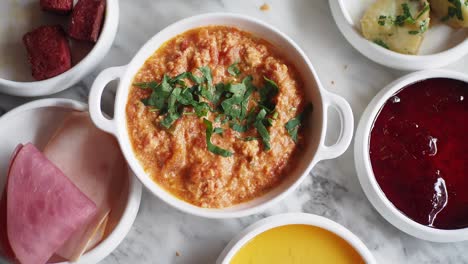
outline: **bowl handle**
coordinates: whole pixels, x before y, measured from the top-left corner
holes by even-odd
[[[320,146],[321,160],[330,159],[336,158],[341,155],[346,151],[350,144],[352,140],[354,128],[354,119],[353,115],[352,110],[348,102],[342,97],[330,92],[325,91],[324,102],[325,120],[327,120],[327,111],[330,107],[334,108],[337,112],[339,116],[340,122],[340,133],[336,143],[330,146],[325,146],[325,139]],[[325,131],[325,135],[328,133]]]
[[[100,129],[107,132],[115,135],[116,133],[114,120],[108,118],[103,115],[101,108],[101,100],[103,92],[107,84],[113,80],[117,79],[122,75],[124,71],[126,66],[119,67],[113,67],[106,69],[99,74],[93,83],[90,91],[89,100],[89,110],[91,118],[95,125]]]

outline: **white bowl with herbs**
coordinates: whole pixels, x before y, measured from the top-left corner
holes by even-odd
[[[332,14],[339,29],[352,46],[368,58],[380,64],[393,68],[410,71],[443,67],[456,61],[468,54],[468,3],[464,0],[434,0],[430,1],[424,0],[413,1],[407,0],[329,0]]]
[[[191,214],[211,218],[224,218],[241,217],[259,212],[276,203],[295,190],[308,175],[313,166],[321,160],[336,158],[348,148],[353,134],[353,114],[349,105],[343,98],[325,90],[307,56],[289,37],[263,22],[238,14],[215,13],[196,16],[179,21],[156,34],[136,54],[128,65],[106,69],[96,79],[90,91],[90,113],[96,126],[116,136],[126,159],[133,171],[151,193],[178,209]],[[239,96],[244,96],[251,87],[249,77],[235,78],[239,71],[235,63],[227,68],[231,62],[224,64],[221,74],[218,68],[199,65],[191,72],[170,72],[174,61],[185,61],[180,52],[170,59],[165,58],[160,60],[168,65],[160,68],[158,63],[145,67],[161,58],[152,54],[169,54],[167,48],[173,46],[185,50],[192,41],[212,35],[208,32],[216,32],[222,41],[244,39],[248,42],[265,40],[282,52],[302,79],[301,108],[311,103],[314,109],[303,117],[287,111],[303,112],[299,108],[293,109],[298,97],[291,96],[289,100],[275,106],[275,111],[268,110],[275,99],[269,95],[265,103],[250,101],[254,105],[254,125],[243,119],[249,131],[243,134],[235,124],[241,118],[231,118],[222,126],[226,118],[234,116],[236,107],[227,112],[226,106]],[[194,198],[198,193],[204,199],[209,191],[216,190],[214,203],[231,197],[231,192],[246,190],[237,173],[231,173],[236,167],[228,167],[224,164],[252,163],[245,156],[244,151],[250,151],[254,148],[234,147],[251,142],[255,149],[252,159],[256,159],[260,156],[283,157],[286,152],[277,151],[280,145],[299,146],[295,140],[298,129],[302,140],[299,155],[280,160],[284,164],[295,163],[284,171],[284,177],[276,185],[248,200],[220,207],[191,202],[168,187],[168,182],[178,190],[182,190],[206,179],[214,179],[194,191]],[[119,78],[113,119],[109,120],[101,113],[100,100],[106,84]],[[327,108],[335,108],[339,114],[341,134],[333,145],[325,145],[328,118]],[[249,185],[275,177],[268,173],[251,173],[258,167],[267,168],[275,167],[278,163],[260,161],[254,166],[247,165],[251,179]],[[219,84],[230,91],[223,92],[218,104],[207,105],[208,96],[198,92],[218,91]],[[264,88],[277,86],[264,76],[256,76],[253,98]],[[152,121],[135,128],[131,120],[144,120],[147,116]],[[140,142],[135,144],[135,134],[151,131]],[[236,52],[236,49],[224,49],[214,49],[214,54]],[[159,69],[170,69],[160,73],[161,80],[153,79],[152,74]],[[131,101],[133,95],[138,93],[152,96]],[[295,86],[291,85],[279,87],[282,92],[290,92]],[[281,141],[273,140],[275,131],[282,131]],[[219,75],[232,79],[225,83],[219,83]],[[210,47],[209,41],[201,41],[199,46]],[[247,70],[242,60],[239,65],[241,70]],[[179,128],[188,121],[192,122],[183,128],[184,134]],[[150,77],[140,78],[144,73],[146,68]],[[231,174],[226,177],[217,177],[220,173]],[[226,190],[221,181],[232,187]],[[152,149],[144,156],[145,147]],[[195,140],[186,141],[186,135]],[[145,165],[154,161],[154,167]],[[181,106],[189,103],[194,107]],[[248,132],[252,132],[253,137],[248,137]],[[305,122],[304,129],[298,128]],[[177,139],[183,140],[183,144],[178,143]],[[165,106],[165,112],[158,104]],[[158,173],[154,173],[154,168],[159,169]],[[222,114],[222,119],[217,119]]]

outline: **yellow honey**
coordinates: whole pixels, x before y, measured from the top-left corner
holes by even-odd
[[[362,257],[358,254],[356,250],[344,240],[331,232],[321,228],[308,225],[285,225],[268,230],[258,235],[241,248],[233,258],[230,264],[313,264],[327,263],[340,264],[354,264],[365,263]]]

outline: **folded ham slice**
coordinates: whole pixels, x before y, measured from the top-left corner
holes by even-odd
[[[7,173],[7,177],[5,185],[5,191],[3,191],[0,202],[0,254],[9,259],[14,259],[15,257],[8,240],[7,229],[7,192],[6,192],[8,181],[8,176],[10,173],[11,166],[19,151],[23,146],[21,143],[16,148],[11,156]]]
[[[72,236],[55,254],[70,260],[76,260],[88,249],[92,248],[103,238],[108,216],[111,210],[122,194],[128,171],[126,163],[115,138],[95,127],[90,118],[88,113],[82,112],[73,112],[68,116],[44,149],[44,153],[57,167],[61,169],[70,180],[95,203],[98,209],[97,214],[87,226],[76,231]]]
[[[31,144],[26,144],[21,148],[12,162],[8,178],[7,191],[7,233],[10,244],[17,259],[23,264],[37,264],[46,263],[53,254],[75,231],[89,222],[96,215],[96,205],[84,194],[54,165],[38,150]]]

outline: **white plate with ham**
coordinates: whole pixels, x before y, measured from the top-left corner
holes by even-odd
[[[142,187],[128,168],[115,138],[96,128],[90,119],[86,104],[66,99],[46,99],[35,101],[16,108],[0,118],[0,191],[2,195],[0,201],[0,259],[23,264],[60,263],[97,263],[113,251],[124,238],[130,229],[136,217],[140,203]]]

